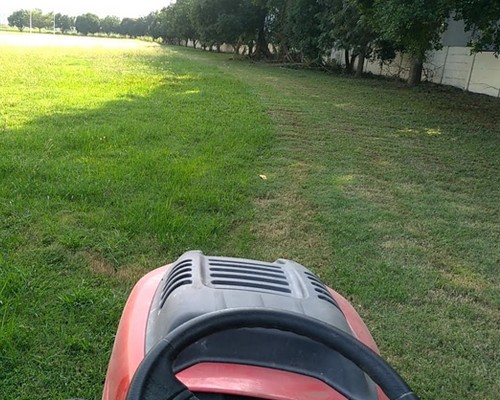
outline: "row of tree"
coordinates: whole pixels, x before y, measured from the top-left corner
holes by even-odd
[[[125,18],[121,19],[114,16],[108,16],[102,19],[91,13],[87,13],[76,17],[60,14],[48,13],[44,14],[40,9],[28,10],[23,9],[13,12],[8,18],[9,26],[16,27],[21,31],[31,26],[31,27],[39,30],[46,29],[50,30],[55,28],[59,30],[63,33],[67,33],[74,31],[84,35],[100,33],[110,34],[117,34],[135,37],[148,35],[148,22],[147,17],[139,18]]]
[[[167,7],[141,18],[125,18],[120,21],[117,17],[109,16],[101,20],[94,14],[85,14],[74,18],[59,14],[43,15],[40,10],[35,11],[40,17],[40,22],[32,25],[40,29],[47,26],[49,20],[55,20],[55,26],[64,32],[74,29],[85,35],[98,32],[123,34],[133,37],[148,35],[156,39],[161,37],[166,43],[200,45],[204,48],[220,48],[222,44],[231,45],[238,54],[243,47],[249,56],[260,59],[275,59],[284,62],[300,62],[316,65],[322,64],[332,48],[344,49],[346,71],[361,74],[365,58],[388,60],[395,57],[397,52],[408,54],[412,60],[409,83],[414,84],[419,83],[426,53],[441,46],[441,36],[451,18],[465,20],[466,28],[476,32],[471,44],[476,52],[487,46],[498,54],[500,50],[500,0],[178,0]],[[29,24],[29,11],[21,10],[9,16],[9,24],[16,26],[21,30]]]
[[[500,49],[500,1],[495,0],[187,0],[178,0],[173,4],[148,16],[148,33],[154,37],[161,37],[168,42],[200,43],[204,47],[220,47],[221,43],[231,44],[237,53],[244,43],[250,55],[257,58],[274,58],[284,61],[297,61],[321,65],[333,47],[344,50],[346,70],[361,73],[365,58],[392,59],[398,51],[408,54],[412,60],[410,84],[419,83],[426,52],[440,47],[441,36],[451,18],[464,20],[467,28],[475,31],[474,39],[471,44],[477,52],[487,46],[498,53]],[[358,67],[354,68],[356,58]]]
[[[21,31],[22,31],[27,27],[31,26],[36,29],[49,29],[53,27],[54,21],[54,14],[52,13],[44,14],[40,9],[36,9],[31,11],[27,10],[19,10],[12,13],[8,18],[8,22],[9,26],[16,27]]]

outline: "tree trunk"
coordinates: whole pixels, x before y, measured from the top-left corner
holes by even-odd
[[[414,86],[418,85],[421,81],[422,72],[423,68],[423,57],[414,57],[416,58],[412,58],[411,63],[408,81],[408,85],[410,86]]]
[[[286,36],[280,33],[277,35],[277,39],[278,45],[277,52],[275,55],[276,59],[281,62],[294,62],[291,58],[288,42],[288,40]]]
[[[348,74],[352,74],[353,70],[353,64],[354,60],[353,56],[350,57],[348,49],[345,49],[344,53],[346,73]]]
[[[273,43],[271,43],[273,57],[274,56],[275,58],[278,53],[278,50],[276,45]]]
[[[351,55],[350,63],[351,69],[350,73],[351,72],[352,73],[354,72],[356,57],[357,59],[357,54],[354,53],[354,51]]]
[[[247,52],[248,57],[252,57],[253,56],[254,42],[255,41],[251,40],[247,43],[247,48],[248,54]]]
[[[259,16],[259,27],[256,42],[256,46],[254,54],[255,58],[258,59],[269,58],[270,54],[267,41],[265,34],[265,21],[267,13],[265,9],[261,9]]]
[[[193,48],[196,48],[197,42],[197,40],[195,39],[193,39],[192,44],[193,44]]]
[[[356,71],[355,76],[359,78],[360,77],[362,76],[363,71],[364,67],[365,55],[365,50],[362,50],[359,55]]]

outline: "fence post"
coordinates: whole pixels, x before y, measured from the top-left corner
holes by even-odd
[[[467,84],[465,90],[468,91],[469,89],[470,82],[474,67],[476,55],[478,53],[474,53],[473,59],[471,65],[471,67],[469,73]]]
[[[443,65],[442,70],[441,76],[439,84],[442,84],[443,79],[446,68],[447,58],[448,58],[449,48],[451,46],[447,46],[446,48],[446,52]]]

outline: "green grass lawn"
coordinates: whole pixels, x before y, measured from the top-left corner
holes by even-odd
[[[142,273],[171,261],[187,249],[200,249],[204,252],[268,260],[292,258],[314,269],[326,282],[349,298],[368,324],[384,355],[424,399],[495,399],[500,390],[500,281],[499,277],[500,201],[500,100],[426,86],[411,90],[392,82],[371,79],[359,80],[231,60],[229,55],[208,54],[188,49],[144,45],[140,48],[18,48],[3,46],[0,52],[0,354],[0,398],[5,399],[99,399],[119,316],[131,286]]]

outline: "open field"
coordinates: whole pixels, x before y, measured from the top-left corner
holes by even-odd
[[[55,35],[48,33],[41,34],[37,33],[30,34],[25,32],[4,32],[0,31],[0,46],[16,46],[26,48],[33,47],[58,48],[62,47],[81,48],[143,48],[154,44],[137,40],[130,40],[114,38],[99,38],[83,36]]]
[[[106,39],[93,39],[79,46],[77,41],[61,46],[25,46],[0,32],[0,352],[0,399],[99,399],[114,334],[128,291],[141,273],[171,261],[187,249],[199,248],[203,252],[262,259],[291,258],[311,267],[330,285],[348,297],[365,319],[384,355],[424,399],[495,399],[500,391],[500,247],[500,100],[425,86],[413,90],[382,80],[360,80],[231,60],[229,56],[121,40],[124,46],[106,44]]]

